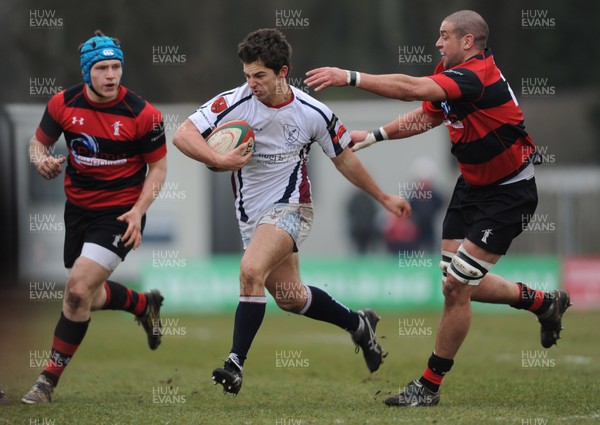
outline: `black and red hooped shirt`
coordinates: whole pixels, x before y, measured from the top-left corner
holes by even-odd
[[[438,102],[423,101],[423,111],[432,117],[444,119],[453,145],[452,152],[458,160],[461,173],[468,184],[475,186],[484,186],[501,183],[516,175],[529,164],[529,158],[535,151],[535,145],[525,130],[522,112],[509,85],[495,64],[491,50],[487,48],[458,66],[445,70],[441,61],[431,78],[443,88],[449,100]]]
[[[80,83],[55,95],[49,101],[35,136],[42,143],[47,146],[53,145],[63,132],[69,153],[64,183],[65,192],[68,201],[80,207],[90,209],[130,206],[134,205],[140,196],[147,170],[147,164],[158,161],[166,155],[166,142],[162,117],[159,110],[123,86],[119,86],[119,95],[115,100],[108,103],[95,103],[87,97],[84,84]]]

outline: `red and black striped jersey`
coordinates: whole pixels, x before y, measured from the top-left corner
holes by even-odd
[[[35,136],[43,145],[52,146],[63,133],[69,153],[64,183],[65,191],[68,201],[82,208],[92,209],[134,205],[140,196],[147,171],[147,164],[158,161],[166,155],[166,142],[161,112],[137,95],[123,86],[119,86],[119,95],[115,100],[108,103],[96,103],[89,99],[82,83],[54,95],[49,101]]]
[[[501,183],[516,175],[529,164],[529,158],[535,150],[534,143],[525,130],[523,115],[512,90],[495,63],[491,50],[487,48],[460,65],[444,70],[442,63],[438,64],[433,76],[429,76],[446,91],[447,101],[438,102],[423,101],[423,111],[432,117],[444,119],[449,132],[452,145],[452,152],[458,160],[460,169],[467,183],[474,186],[483,186]]]

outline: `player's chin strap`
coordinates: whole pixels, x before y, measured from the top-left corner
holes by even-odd
[[[448,273],[462,283],[472,285],[478,285],[492,267],[495,265],[476,258],[469,254],[461,244],[456,254],[451,260],[449,269],[447,269]]]
[[[99,97],[101,98],[105,98],[107,96],[102,95],[93,87],[93,83],[91,81],[88,85],[87,83],[88,86],[92,91],[95,94]]]

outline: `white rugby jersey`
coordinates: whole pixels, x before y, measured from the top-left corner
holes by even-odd
[[[206,139],[214,128],[229,121],[242,120],[248,122],[255,132],[255,145],[252,159],[241,169],[232,173],[232,184],[236,198],[235,203],[237,218],[242,222],[252,224],[258,219],[260,214],[275,203],[312,203],[311,187],[306,164],[312,143],[317,142],[328,157],[333,158],[340,154],[350,141],[350,136],[343,125],[328,107],[295,87],[291,87],[293,96],[290,101],[276,107],[269,107],[254,97],[248,85],[244,84],[234,90],[222,93],[201,106],[196,112],[189,117]]]

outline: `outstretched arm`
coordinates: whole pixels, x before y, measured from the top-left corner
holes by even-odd
[[[386,140],[404,139],[427,131],[441,124],[443,120],[439,118],[435,118],[428,115],[423,111],[421,106],[376,130],[370,131],[351,131],[350,134],[352,141],[351,147],[354,152],[370,146],[375,143]]]
[[[397,216],[401,216],[405,215],[410,216],[412,212],[411,206],[405,199],[398,196],[393,196],[382,192],[377,184],[372,177],[364,167],[356,155],[347,147],[343,152],[332,160],[339,172],[348,180],[356,186],[369,194],[380,203],[389,211]]]
[[[333,67],[322,67],[311,70],[306,73],[307,77],[304,82],[310,87],[315,86],[315,91],[319,91],[328,87],[340,87],[352,85],[369,92],[385,97],[406,101],[424,100],[433,101],[446,100],[447,97],[445,91],[434,81],[430,78],[426,77],[414,77],[403,74],[394,74],[376,75],[344,70]]]

